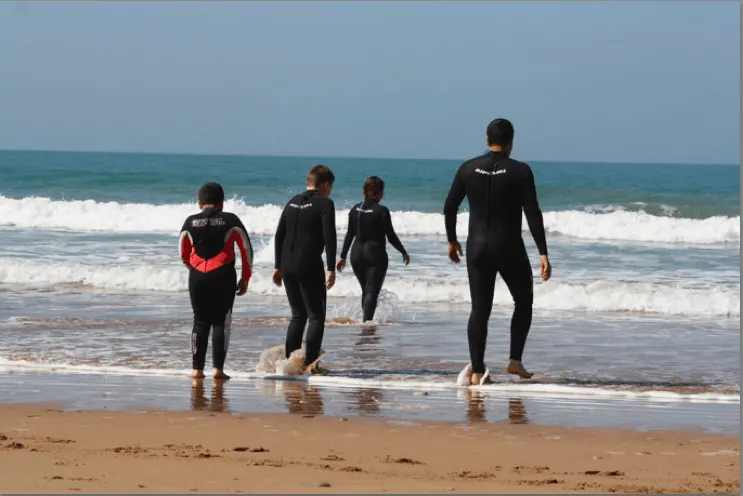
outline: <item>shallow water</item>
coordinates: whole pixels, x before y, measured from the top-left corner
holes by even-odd
[[[524,363],[537,374],[531,381],[522,381],[503,373],[508,349],[510,309],[493,312],[487,356],[494,382],[508,388],[529,387],[535,392],[558,393],[557,386],[570,386],[576,394],[609,395],[622,391],[650,396],[672,393],[739,401],[739,333],[736,323],[727,318],[674,319],[614,313],[580,316],[544,311],[536,311]],[[0,359],[0,367],[9,370],[24,369],[158,375],[178,374],[190,367],[188,301],[186,294],[169,296],[96,294],[96,306],[89,305],[89,289],[36,294],[37,312],[23,317],[13,316],[26,305],[27,293],[4,292],[8,305],[0,311],[3,339],[0,343],[0,356],[13,359]],[[451,385],[468,358],[466,335],[467,312],[454,306],[433,312],[424,307],[408,306],[402,311],[393,299],[383,299],[381,311],[389,316],[389,320],[375,327],[329,321],[323,346],[327,353],[323,363],[332,369],[334,375],[357,381],[381,381],[404,384],[425,383]],[[287,321],[285,304],[280,297],[249,296],[242,299],[235,313],[227,369],[236,376],[252,377],[262,350],[283,342]],[[332,302],[330,314],[348,315],[344,308],[356,305],[351,299]],[[717,363],[715,367],[689,368],[688,363]],[[681,339],[687,346],[674,346]]]
[[[4,403],[42,403],[69,410],[122,410],[133,411],[188,410],[235,414],[246,413],[287,413],[305,416],[325,415],[343,417],[360,417],[394,424],[411,425],[425,421],[460,422],[464,428],[480,422],[497,423],[551,425],[566,427],[622,428],[645,431],[656,430],[689,430],[734,435],[740,435],[740,404],[718,404],[683,402],[651,402],[623,399],[526,396],[515,393],[484,391],[416,391],[380,388],[326,387],[292,381],[253,379],[233,380],[221,386],[208,379],[194,388],[187,377],[124,377],[117,375],[16,372],[0,376],[0,397]]]

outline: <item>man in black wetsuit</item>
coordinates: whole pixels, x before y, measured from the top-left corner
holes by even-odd
[[[527,164],[510,158],[515,130],[507,119],[495,119],[487,127],[487,139],[490,150],[487,154],[467,161],[458,169],[444,206],[445,223],[448,242],[449,259],[458,264],[463,251],[457,240],[456,229],[457,211],[464,198],[469,198],[469,229],[466,247],[466,257],[472,307],[468,325],[468,337],[471,362],[459,376],[462,381],[468,380],[470,384],[482,384],[490,382],[484,362],[488,322],[492,308],[496,275],[500,273],[509,289],[515,305],[511,326],[511,340],[510,359],[507,372],[525,378],[533,377],[522,365],[522,354],[532,320],[533,286],[531,267],[521,234],[523,210],[540,255],[541,277],[545,282],[551,277],[551,266],[549,261],[542,215],[538,202],[533,173]]]
[[[320,367],[318,361],[323,338],[326,312],[326,292],[335,285],[336,227],[334,202],[330,199],[335,177],[331,170],[324,165],[315,165],[308,173],[306,191],[293,197],[284,208],[275,234],[275,268],[272,281],[278,286],[284,285],[288,300],[291,307],[292,316],[287,332],[285,347],[286,359],[294,351],[301,348],[305,325],[309,321],[306,340],[306,372],[313,374],[324,374],[328,371]],[[327,262],[327,278],[326,280],[322,257],[324,248]]]
[[[194,316],[191,344],[193,359],[193,379],[204,378],[203,372],[210,330],[213,326],[212,342],[214,378],[222,380],[230,379],[223,371],[231,332],[231,316],[235,295],[243,295],[247,291],[253,260],[253,250],[246,230],[240,219],[233,213],[223,212],[224,190],[218,183],[207,183],[201,187],[198,197],[198,204],[202,211],[187,218],[181,230],[179,244],[181,260],[189,270],[189,294]],[[242,267],[241,278],[237,281],[235,266],[235,243],[240,251]]]
[[[380,205],[384,192],[384,181],[375,175],[365,181],[363,189],[365,201],[355,205],[349,212],[348,228],[337,267],[338,271],[343,271],[347,254],[355,237],[351,254],[351,266],[362,289],[363,322],[372,320],[376,309],[378,299],[388,268],[388,258],[385,237],[402,254],[405,265],[409,264],[410,258],[395,232],[391,220],[391,215],[387,207]]]

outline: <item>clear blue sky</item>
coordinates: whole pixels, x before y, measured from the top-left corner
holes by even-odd
[[[700,2],[513,2],[416,2],[238,3],[151,2],[0,3],[0,148],[333,156],[463,158],[483,151],[486,125],[494,117],[505,116],[516,125],[515,155],[526,160],[555,160],[714,163],[740,163],[740,3]]]

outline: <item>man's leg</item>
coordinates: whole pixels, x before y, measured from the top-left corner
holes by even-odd
[[[510,362],[507,370],[510,373],[518,375],[523,378],[529,378],[533,375],[524,368],[521,362],[526,341],[529,333],[532,320],[533,292],[533,276],[527,253],[523,251],[501,261],[499,270],[510,292],[514,302],[514,310],[511,322]]]
[[[231,332],[231,325],[232,309],[236,294],[236,285],[237,283],[235,271],[230,267],[223,275],[219,274],[218,285],[214,289],[215,296],[218,295],[219,300],[214,302],[215,316],[212,337],[212,346],[213,358],[214,378],[225,380],[230,378],[223,371],[228,349]]]
[[[307,352],[305,364],[309,365],[317,360],[319,356],[324,334],[324,328],[326,313],[326,296],[327,292],[325,284],[325,273],[321,266],[318,270],[309,271],[300,281],[300,289],[309,320],[306,339],[306,348]]]
[[[363,321],[368,321],[373,320],[378,302],[378,297],[384,281],[388,267],[388,261],[386,256],[383,258],[380,257],[379,264],[370,266],[366,270],[366,294],[363,305]]]
[[[485,243],[472,242],[468,241],[467,250],[467,267],[471,300],[471,312],[468,324],[468,336],[470,356],[472,368],[472,374],[481,377],[486,371],[484,360],[488,331],[488,323],[492,309],[496,276],[495,268],[492,263],[492,258],[487,255]]]
[[[307,322],[307,312],[300,288],[300,284],[298,278],[294,275],[286,274],[283,278],[283,284],[291,308],[292,316],[287,331],[285,346],[285,355],[287,359],[292,352],[301,348],[304,329]]]

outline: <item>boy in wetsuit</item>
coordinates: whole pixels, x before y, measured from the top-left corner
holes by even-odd
[[[363,322],[373,320],[378,299],[388,268],[388,257],[386,249],[386,238],[402,255],[405,265],[409,264],[410,258],[394,230],[388,208],[380,204],[384,194],[384,181],[376,176],[370,176],[363,185],[364,202],[355,205],[349,212],[348,229],[336,269],[341,272],[345,266],[347,255],[352,242],[351,261],[352,269],[362,289],[362,298]]]
[[[231,314],[235,296],[247,293],[253,259],[253,250],[246,230],[240,219],[233,213],[223,212],[224,192],[220,184],[212,182],[203,185],[199,191],[198,202],[201,212],[188,217],[181,230],[179,243],[181,260],[189,270],[189,294],[194,316],[191,344],[193,359],[193,379],[202,379],[210,330],[213,326],[212,343],[214,378],[221,380],[230,379],[223,370],[228,348],[231,330]],[[242,268],[240,280],[237,281],[235,266],[235,243],[240,251]]]
[[[275,268],[272,281],[279,287],[283,283],[291,309],[292,317],[288,327],[285,345],[285,355],[287,359],[292,352],[301,348],[305,326],[309,320],[307,330],[305,368],[309,374],[324,374],[328,371],[319,366],[319,356],[323,338],[326,312],[326,291],[332,288],[335,282],[336,231],[334,202],[329,198],[332,191],[335,177],[331,170],[323,165],[315,165],[307,174],[306,191],[293,197],[284,208],[275,234]],[[323,265],[322,254],[324,249],[327,266],[327,280]]]

